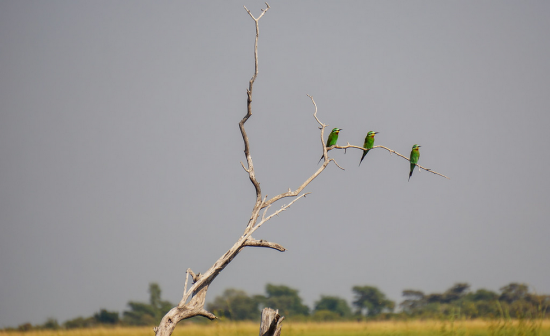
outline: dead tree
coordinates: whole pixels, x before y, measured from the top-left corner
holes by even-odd
[[[255,23],[256,33],[254,49],[255,69],[247,90],[247,113],[239,123],[244,145],[244,152],[246,159],[246,165],[241,162],[242,167],[248,174],[249,178],[255,189],[256,196],[254,206],[250,218],[242,236],[240,236],[234,245],[223,255],[205,272],[195,274],[191,269],[187,269],[183,295],[178,305],[170,310],[162,319],[158,327],[154,328],[156,336],[170,336],[179,321],[196,316],[203,316],[212,320],[217,319],[215,315],[205,309],[206,294],[209,286],[217,276],[238,254],[245,247],[265,247],[284,252],[285,248],[276,243],[253,238],[252,234],[266,222],[275,216],[286,210],[297,201],[310,193],[302,193],[305,187],[309,185],[332,162],[341,169],[345,170],[333,158],[329,158],[328,150],[354,148],[361,150],[366,150],[362,147],[348,144],[344,146],[335,145],[327,148],[324,141],[324,131],[327,125],[322,123],[317,116],[317,107],[313,97],[309,96],[314,106],[313,116],[320,126],[320,143],[322,148],[324,160],[322,165],[308,178],[293,191],[290,187],[287,191],[268,199],[262,193],[260,185],[256,177],[247,134],[245,128],[245,124],[252,115],[252,108],[253,86],[258,74],[258,60],[257,51],[259,32],[259,21],[271,7],[266,3],[266,7],[256,19],[246,7],[244,7]],[[279,315],[277,311],[266,308],[262,314],[262,326],[260,330],[260,335],[280,335],[281,323],[284,318]],[[278,210],[268,213],[274,203],[285,198],[293,198],[290,202],[281,206]],[[407,160],[408,158],[384,146],[376,146],[373,148],[382,148]],[[420,168],[441,176],[445,176],[429,169],[416,165]],[[192,285],[188,288],[189,276],[192,280]]]
[[[270,308],[264,308],[262,312],[261,318],[260,331],[259,336],[280,336],[282,328],[282,321],[284,320],[284,316],[279,316],[278,310],[274,310]]]

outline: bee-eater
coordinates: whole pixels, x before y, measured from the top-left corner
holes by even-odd
[[[410,156],[410,169],[409,180],[410,182],[410,178],[412,175],[415,167],[418,162],[420,156],[419,149],[421,146],[416,144],[414,146],[413,144],[412,150]]]
[[[335,145],[336,145],[338,139],[339,133],[342,129],[336,128],[334,128],[329,135],[327,141],[326,146],[327,148],[332,146]],[[319,161],[319,162],[323,159],[323,155]]]
[[[369,131],[365,137],[364,146],[362,146],[368,150],[364,151],[359,164],[360,165],[364,158],[367,154],[373,147],[374,146],[375,134],[377,134],[380,132]]]

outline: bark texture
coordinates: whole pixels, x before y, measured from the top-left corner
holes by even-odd
[[[262,312],[261,319],[260,331],[259,336],[280,336],[282,327],[282,321],[284,320],[284,316],[279,315],[278,311],[271,308],[264,308]]]
[[[255,173],[250,147],[249,139],[244,125],[252,115],[253,87],[258,74],[258,51],[259,21],[271,7],[266,3],[266,7],[257,18],[245,7],[245,9],[255,23],[256,32],[254,50],[255,69],[246,91],[247,99],[246,114],[239,123],[239,128],[243,139],[246,164],[241,163],[255,189],[255,202],[249,219],[243,234],[231,248],[223,255],[203,274],[195,274],[191,269],[187,270],[184,289],[182,298],[178,305],[170,310],[163,318],[158,327],[154,328],[156,336],[170,336],[179,321],[199,315],[213,320],[217,317],[205,309],[205,300],[208,287],[217,276],[238,254],[245,247],[265,247],[284,252],[285,248],[276,243],[263,240],[254,239],[251,235],[263,224],[287,209],[298,200],[310,193],[301,193],[314,179],[324,171],[331,162],[341,169],[335,159],[328,156],[328,150],[354,148],[361,150],[366,150],[365,148],[348,144],[344,146],[335,145],[327,148],[324,141],[324,130],[328,125],[322,123],[317,116],[317,106],[313,98],[309,94],[315,110],[313,115],[320,127],[320,143],[322,148],[324,161],[300,186],[293,190],[291,188],[269,199],[263,194]],[[262,322],[259,335],[280,335],[281,329],[281,323],[284,318],[273,309],[267,308],[262,312]],[[291,201],[270,214],[267,213],[273,204],[284,198],[291,198]],[[407,160],[409,158],[383,146],[374,146],[374,148],[382,148]],[[416,165],[420,168],[441,176],[447,177],[432,170]],[[188,290],[189,276],[193,281]]]

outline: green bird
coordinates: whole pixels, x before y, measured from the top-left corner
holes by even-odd
[[[372,149],[374,145],[375,135],[379,133],[380,132],[369,131],[365,137],[364,148],[368,150],[364,151],[360,161],[359,165],[359,167],[364,158],[370,150],[371,149]]]
[[[421,146],[416,144],[414,146],[413,144],[412,150],[410,156],[410,169],[409,180],[410,182],[410,178],[412,175],[415,167],[418,162],[420,156],[419,149]]]
[[[342,129],[336,128],[334,128],[329,135],[327,141],[326,146],[327,148],[332,146],[335,145],[336,145],[338,139],[339,133]],[[319,161],[319,162],[323,159],[323,155]]]

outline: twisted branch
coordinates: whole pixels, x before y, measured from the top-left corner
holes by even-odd
[[[243,138],[247,166],[241,162],[242,167],[248,173],[249,178],[255,189],[256,199],[250,218],[243,234],[226,253],[219,258],[204,274],[195,274],[191,269],[187,269],[184,290],[182,298],[176,307],[172,308],[163,318],[158,327],[154,328],[156,336],[170,336],[178,322],[184,319],[199,315],[215,320],[215,315],[204,309],[206,295],[209,285],[219,274],[238,254],[245,247],[268,247],[282,252],[286,249],[277,243],[254,239],[250,236],[265,223],[287,209],[300,199],[306,197],[309,193],[302,193],[303,189],[308,185],[327,167],[330,162],[334,162],[337,167],[343,169],[334,159],[328,157],[328,151],[334,149],[358,148],[364,150],[362,147],[350,145],[344,146],[333,146],[327,148],[324,141],[324,130],[327,125],[323,124],[317,116],[317,106],[312,96],[309,96],[315,108],[314,117],[320,126],[320,138],[323,150],[324,163],[294,191],[290,188],[286,191],[268,200],[266,195],[262,197],[260,185],[256,177],[250,150],[249,140],[244,125],[252,115],[252,98],[253,86],[258,73],[258,54],[257,49],[259,33],[259,21],[270,7],[266,2],[266,7],[256,19],[248,9],[244,7],[255,23],[256,33],[254,49],[255,69],[247,90],[247,113],[238,124]],[[290,203],[282,205],[278,210],[268,215],[266,215],[272,204],[285,197],[295,197]],[[406,157],[388,148],[381,146],[375,146],[375,148],[383,148],[408,160]],[[187,290],[189,275],[193,281],[192,285]],[[426,168],[418,166],[423,169],[438,175],[445,176]],[[265,209],[259,222],[258,221],[261,209]],[[280,327],[275,334],[280,333]]]
[[[262,203],[261,208],[264,208],[269,206],[275,202],[283,198],[290,197],[294,197],[299,195],[305,187],[311,183],[327,166],[333,160],[335,164],[342,169],[336,162],[334,159],[328,159],[327,148],[324,142],[324,130],[327,126],[318,119],[317,114],[317,106],[312,96],[311,95],[307,95],[311,100],[314,106],[314,111],[313,115],[316,120],[319,124],[320,133],[320,137],[323,150],[323,154],[325,159],[322,165],[318,168],[316,172],[312,175],[301,185],[297,189],[293,191],[289,188],[287,192],[280,194]]]
[[[329,151],[333,149],[341,149],[354,148],[359,149],[364,151],[368,150],[363,147],[352,145],[350,145],[348,141],[348,144],[344,146],[334,145],[326,149]],[[373,148],[371,149],[380,148],[387,150],[390,154],[391,155],[393,153],[407,160],[407,162],[411,160],[407,157],[391,149],[384,146],[376,145],[378,146],[373,146]],[[443,177],[449,179],[451,179],[450,178],[431,169],[423,167],[423,166],[416,164],[418,168]]]
[[[204,309],[206,294],[209,285],[217,276],[236,256],[246,246],[268,247],[281,251],[285,251],[284,247],[278,244],[251,238],[250,235],[265,222],[282,211],[286,210],[293,202],[306,195],[297,198],[292,202],[261,221],[254,229],[253,226],[257,221],[259,212],[263,203],[260,185],[256,178],[252,159],[250,153],[250,149],[249,140],[244,125],[252,114],[251,104],[252,100],[253,85],[258,73],[258,63],[257,48],[259,33],[259,26],[258,21],[267,11],[271,7],[266,3],[267,8],[262,10],[261,15],[256,19],[245,6],[245,9],[255,22],[256,32],[254,49],[255,67],[254,74],[249,82],[249,86],[247,92],[247,113],[240,122],[239,126],[243,139],[245,149],[244,150],[248,168],[241,162],[244,169],[249,175],[250,180],[255,187],[256,195],[256,201],[248,224],[244,235],[240,237],[234,245],[223,255],[203,274],[196,274],[190,269],[187,270],[183,296],[178,305],[170,310],[162,319],[158,327],[153,328],[156,336],[170,336],[179,321],[198,315],[206,317],[210,319],[216,319],[215,315],[209,312]],[[189,275],[193,278],[193,283],[189,289],[187,289]]]
[[[261,190],[260,185],[255,176],[254,167],[249,148],[249,140],[244,125],[251,116],[252,114],[252,101],[253,85],[258,74],[258,52],[257,50],[259,34],[259,21],[270,7],[266,1],[266,10],[262,9],[262,12],[258,18],[255,18],[249,10],[244,6],[245,9],[253,20],[255,21],[256,32],[254,49],[255,69],[254,74],[249,82],[249,87],[247,91],[247,113],[239,123],[239,127],[243,138],[245,149],[244,151],[247,162],[248,168],[245,168],[243,163],[242,166],[249,175],[250,180],[255,187],[256,195],[256,201],[251,216],[247,225],[247,231],[253,226],[257,219],[257,216],[262,203]]]
[[[248,238],[244,245],[245,246],[259,247],[263,247],[275,249],[282,252],[286,251],[286,249],[280,245],[276,243],[269,242],[264,240],[257,240],[251,237]]]

